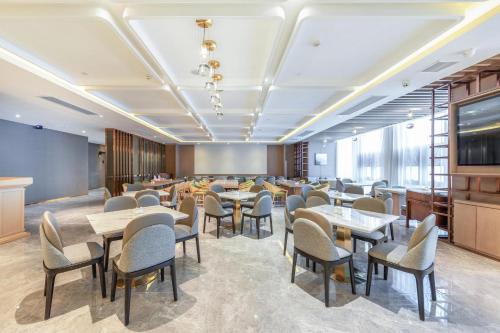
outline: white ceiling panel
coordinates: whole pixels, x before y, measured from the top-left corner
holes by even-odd
[[[258,106],[258,102],[261,91],[258,89],[254,89],[252,90],[225,90],[220,93],[224,109],[254,109]],[[182,94],[186,99],[192,108],[196,110],[211,110],[211,106],[209,98],[210,94],[206,90],[198,89],[191,89],[187,90],[182,90]]]

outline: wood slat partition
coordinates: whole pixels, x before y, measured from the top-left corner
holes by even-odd
[[[138,160],[139,158],[139,171],[138,176],[141,181],[150,179],[157,175],[166,171],[166,149],[164,144],[159,143],[152,141],[146,139],[141,137],[137,137],[139,149]]]

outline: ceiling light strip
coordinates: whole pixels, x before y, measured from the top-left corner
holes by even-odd
[[[317,115],[279,139],[281,143],[312,125],[325,116],[337,110],[355,98],[365,93],[370,89],[388,79],[452,41],[467,32],[481,24],[500,12],[500,0],[491,0],[484,3],[475,5],[466,14],[463,20],[445,32],[421,47],[411,54],[363,85],[357,88],[351,93],[321,112]]]
[[[42,78],[52,83],[78,95],[101,106],[128,118],[129,119],[134,121],[139,124],[149,128],[178,142],[184,142],[183,140],[131,114],[111,103],[104,100],[88,92],[83,88],[73,84],[38,66],[7,50],[4,48],[0,47],[0,58],[16,66]]]

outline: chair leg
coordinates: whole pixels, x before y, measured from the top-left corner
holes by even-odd
[[[131,292],[131,286],[132,280],[128,278],[128,280],[126,277],[125,282],[125,299],[124,303],[125,319],[125,325],[126,327],[129,323],[130,310]]]
[[[390,228],[391,240],[394,241],[394,236],[393,223],[390,223],[389,226]]]
[[[373,271],[373,262],[372,262],[369,257],[368,262],[367,276],[366,287],[366,293],[365,291],[366,296],[370,296],[370,292],[372,279]]]
[[[104,267],[106,273],[108,271],[108,267],[110,252],[110,246],[111,242],[109,239],[105,239],[104,244],[105,244],[104,249]]]
[[[98,263],[100,281],[101,289],[101,293],[103,298],[106,298],[106,284],[105,280],[104,263],[102,258]]]
[[[285,234],[284,245],[283,254],[285,257],[286,253],[287,243],[288,236],[288,232],[285,228]]]
[[[386,280],[388,279],[388,266],[383,266],[384,267],[384,271],[383,275],[385,281]]]
[[[241,214],[241,218],[240,227],[241,230],[240,231],[241,234],[243,234],[244,224],[244,216],[245,215]]]
[[[309,268],[309,258],[306,258],[306,267]]]
[[[432,271],[429,275],[429,279],[431,290],[432,297],[432,301],[436,301],[437,297],[436,298],[436,293],[435,278],[434,271]]]
[[[175,258],[174,260],[170,266],[170,268],[172,284],[174,299],[174,301],[177,301],[178,297],[177,290],[176,273],[175,264]]]
[[[199,238],[197,235],[195,238],[196,242],[196,246],[197,254],[198,263],[201,263],[200,251]]]
[[[235,227],[236,229],[235,224],[234,215],[235,214],[231,215],[232,223],[233,234],[235,234]]]
[[[203,229],[203,233],[205,233],[206,227],[206,221],[207,217],[205,213],[204,218]]]
[[[257,217],[256,220],[257,237],[259,240],[260,238],[260,217]]]
[[[92,277],[95,279],[97,275],[96,270],[96,264],[93,264],[91,265],[92,269]]]
[[[54,288],[54,284],[56,275],[52,273],[47,273],[46,277],[47,279],[46,303],[45,308],[45,313],[44,320],[46,320],[50,318],[51,309],[53,294]]]
[[[110,301],[114,303],[116,291],[117,278],[117,274],[113,268],[112,277],[111,290]]]
[[[329,293],[330,275],[330,267],[328,263],[326,263],[323,265],[324,269],[324,280],[325,298],[325,306],[328,307],[329,307]],[[314,261],[314,263],[313,266],[315,263]]]
[[[297,260],[297,252],[294,251],[293,258],[292,268],[291,283],[294,283],[295,277],[296,266]]]
[[[374,263],[374,271],[377,276],[378,274],[378,264],[376,263]]]
[[[47,274],[45,274],[45,277],[44,290],[43,296],[46,296],[47,290],[47,283],[48,279],[47,278]]]
[[[415,274],[415,276],[417,287],[418,304],[419,314],[420,320],[424,321],[425,319],[424,301],[423,280],[423,275],[419,274]]]
[[[163,266],[160,270],[160,278],[161,282],[164,282],[164,268]]]
[[[184,241],[182,242],[183,248],[183,254],[186,255],[186,242]]]
[[[216,218],[217,222],[217,239],[219,239],[220,225],[220,217],[218,217]]]
[[[270,220],[270,224],[271,234],[273,234],[273,226],[272,217],[270,214],[269,218]]]
[[[357,243],[357,239],[355,238],[353,238],[353,252],[356,253],[356,249],[357,245],[356,247]]]
[[[349,261],[350,279],[351,284],[352,294],[356,294],[356,290],[355,279],[354,268],[353,259],[351,256],[351,259]]]
[[[313,261],[312,267],[314,274],[316,271],[316,262]]]

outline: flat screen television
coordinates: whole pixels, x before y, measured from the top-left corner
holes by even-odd
[[[463,105],[458,107],[456,123],[457,143],[457,164],[461,166],[500,165],[500,95],[496,95],[479,101]]]
[[[327,154],[325,153],[316,153],[315,156],[315,165],[327,165]]]

